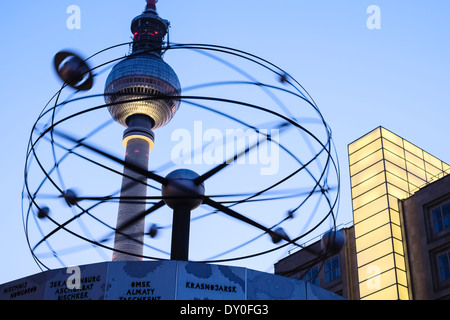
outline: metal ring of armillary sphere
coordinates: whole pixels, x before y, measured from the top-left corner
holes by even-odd
[[[339,169],[330,129],[314,101],[300,84],[285,71],[266,60],[244,51],[218,45],[165,43],[160,47],[133,48],[132,54],[121,56],[115,51],[137,45],[136,41],[109,47],[83,60],[77,56],[64,66],[55,66],[65,75],[64,84],[46,104],[32,128],[27,151],[22,199],[22,211],[25,233],[33,257],[41,269],[108,260],[117,255],[124,255],[133,259],[171,259],[210,262],[231,262],[246,259],[259,261],[270,256],[272,262],[287,250],[303,247],[302,243],[335,226],[339,195]],[[86,90],[99,90],[92,82],[102,82],[105,71],[110,71],[104,92],[86,94]],[[131,69],[141,64],[144,55],[150,65],[145,74],[132,75]],[[117,213],[122,208],[141,208],[119,223]],[[149,162],[146,168],[130,160],[134,155]],[[77,80],[89,82],[78,84],[66,80],[74,73]],[[172,63],[170,71],[164,65],[163,56]],[[141,248],[141,251],[128,250],[124,244]],[[128,116],[132,113],[151,116]]]

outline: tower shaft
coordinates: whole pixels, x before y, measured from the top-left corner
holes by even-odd
[[[117,231],[115,235],[113,261],[138,261],[143,254],[143,245],[145,229],[145,218],[138,218],[146,208],[145,198],[147,193],[147,177],[141,173],[139,173],[125,166],[123,173],[122,186],[117,221]],[[136,135],[126,142],[126,151],[125,162],[137,166],[146,171],[148,170],[148,153],[150,146],[147,138]],[[130,225],[126,226],[131,221],[135,221]],[[131,254],[123,253],[127,252]]]
[[[170,121],[179,107],[180,99],[176,98],[180,95],[181,89],[177,75],[173,70],[162,58],[163,40],[168,30],[169,22],[159,17],[156,11],[156,0],[148,0],[147,5],[143,13],[132,20],[131,29],[133,36],[132,53],[113,67],[105,83],[105,101],[108,105],[108,110],[115,121],[127,128],[124,132],[123,143],[126,149],[125,165],[117,220],[113,259],[115,261],[128,261],[139,260],[143,255],[143,243],[145,232],[145,218],[141,216],[145,213],[147,184],[148,160],[148,152],[153,148],[154,142],[153,130],[163,126]]]

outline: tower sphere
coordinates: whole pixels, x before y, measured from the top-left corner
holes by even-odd
[[[127,118],[134,114],[143,114],[149,116],[154,122],[153,129],[164,126],[170,121],[178,109],[180,102],[177,96],[179,96],[181,91],[178,77],[171,67],[157,54],[145,53],[137,53],[131,55],[114,66],[107,79],[105,85],[105,101],[109,104],[108,109],[113,119],[127,128]]]

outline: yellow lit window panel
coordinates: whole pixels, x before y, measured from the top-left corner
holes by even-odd
[[[394,252],[400,254],[400,255],[404,255],[403,242],[399,240],[394,238],[392,240],[394,248]]]
[[[447,163],[442,163],[443,169],[445,172],[450,173],[450,165],[446,164]]]
[[[406,272],[402,270],[396,269],[397,281],[397,283],[403,286],[407,287],[407,277]]]
[[[384,153],[384,157],[385,159],[393,164],[394,164],[403,169],[406,169],[405,158],[404,160],[403,153],[399,155],[394,154],[388,150],[385,150]]]
[[[423,158],[423,150],[414,145],[409,142],[405,140],[404,141],[404,146],[405,150],[406,150],[411,153],[420,158]]]
[[[395,268],[393,254],[389,254],[381,258],[370,263],[360,267],[358,259],[358,255],[357,254],[358,268],[358,279],[360,283],[368,279],[369,278]]]
[[[390,224],[387,224],[374,230],[360,237],[355,240],[356,244],[356,251],[359,252],[369,247],[378,243],[391,237],[391,231]]]
[[[409,195],[408,191],[406,191],[397,187],[392,185],[393,184],[389,184],[387,185],[388,189],[388,193],[393,196],[399,199],[404,199],[408,197]]]
[[[389,161],[385,161],[385,167],[386,171],[400,179],[407,180],[407,173],[405,169],[401,168],[394,164]]]
[[[386,272],[379,274],[377,274],[371,278],[370,278],[365,281],[360,283],[359,287],[360,291],[360,297],[364,297],[386,288],[390,287],[396,283],[396,277],[395,268]]]
[[[407,161],[408,162],[415,165],[417,167],[422,170],[425,170],[424,164],[424,160],[421,158],[419,158],[412,154],[407,151],[405,153],[405,158]],[[408,163],[407,164],[408,166]]]
[[[390,216],[390,221],[395,224],[400,225],[401,225],[400,219],[400,215],[399,212],[398,212],[391,208],[391,210],[389,210]]]
[[[425,162],[425,169],[427,173],[427,175],[428,181],[430,176],[432,177],[440,175],[442,172],[443,171],[437,168],[433,165],[428,163],[429,162]]]
[[[433,156],[428,153],[424,151],[424,160],[429,163],[436,167],[437,168],[442,170],[442,161]]]
[[[353,208],[357,209],[363,206],[368,203],[373,201],[377,199],[383,195],[386,194],[386,185],[384,182],[383,184],[376,187],[368,191],[354,199],[353,200]]]
[[[368,191],[380,185],[385,182],[385,174],[386,173],[382,172],[374,176],[352,188],[352,198],[355,198]]]
[[[403,146],[403,139],[400,137],[396,135],[388,130],[384,128],[382,128],[381,131],[382,137],[387,139],[396,144],[400,146]]]
[[[381,172],[385,170],[384,169],[383,161],[378,161],[378,162],[363,170],[351,177],[351,186],[353,187],[359,184]]]
[[[432,174],[428,172],[426,172],[426,182],[429,183],[433,182],[441,178],[440,174]]]
[[[370,155],[376,151],[381,149],[381,139],[378,139],[365,146],[357,151],[350,155],[349,156],[350,163],[354,163],[361,160]]]
[[[389,222],[389,211],[390,210],[386,209],[382,211],[373,215],[362,221],[355,224],[354,226],[355,238],[357,238]]]
[[[375,140],[381,136],[381,132],[379,128],[376,129],[369,133],[352,143],[348,146],[348,150],[349,154],[351,154],[360,149],[371,142]]]
[[[401,147],[389,141],[390,140],[383,139],[382,142],[383,148],[401,157],[403,157],[404,153],[404,149]]]
[[[388,206],[387,200],[387,196],[383,196],[378,199],[358,209],[354,210],[354,216],[353,216],[355,224],[387,208]]]
[[[409,296],[409,292],[407,288],[401,285],[398,286],[399,295],[399,299],[402,300],[410,300]]]
[[[441,173],[437,175],[431,176],[428,172],[427,175],[427,182],[430,183],[440,179],[444,177],[445,175],[445,173]]]
[[[403,179],[397,176],[388,171],[386,173],[386,178],[387,182],[394,186],[395,186],[405,191],[408,191],[408,183],[406,179],[406,172],[404,173],[405,177],[405,179]]]
[[[351,162],[350,163],[350,175],[353,176],[358,173],[368,168],[374,164],[381,161],[383,159],[383,155],[382,150],[378,150],[378,151],[359,161],[355,163]]]
[[[372,294],[365,297],[362,297],[361,300],[398,300],[398,296],[397,287],[396,285],[392,285],[392,286],[376,292]]]
[[[412,164],[408,162],[407,163],[407,171],[415,176],[425,182],[426,180],[426,178],[425,171]],[[408,178],[409,180],[409,175]]]
[[[401,241],[403,240],[402,233],[400,226],[397,225],[392,223],[391,225],[392,235],[395,238]]]
[[[402,270],[406,271],[406,266],[405,257],[398,254],[394,253],[395,259],[395,263],[397,268]]]
[[[410,190],[419,188],[426,184],[426,181],[422,179],[421,179],[413,174],[408,172],[408,181],[410,185],[409,188]]]
[[[442,171],[442,172],[435,177],[433,178],[436,178],[432,180],[432,181],[443,178],[444,177],[448,174],[446,173]]]
[[[398,212],[399,210],[399,202],[398,198],[393,197],[395,196],[389,195],[388,197],[389,203],[389,207],[394,210]]]
[[[362,266],[373,261],[378,259],[392,252],[393,252],[393,248],[391,239],[390,238],[388,239],[383,241],[358,253],[358,264]]]

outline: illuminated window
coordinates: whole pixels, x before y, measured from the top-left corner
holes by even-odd
[[[317,266],[316,266],[307,271],[305,275],[304,276],[304,281],[315,285],[319,285],[318,274],[319,271]]]
[[[340,270],[339,257],[337,256],[327,261],[326,261],[324,266],[325,276],[325,282],[327,283],[337,279],[340,278]]]
[[[435,233],[441,232],[445,229],[450,228],[450,202],[432,210],[432,216],[434,228]]]
[[[440,275],[440,279],[443,281],[450,280],[450,251],[438,256],[439,265]]]

